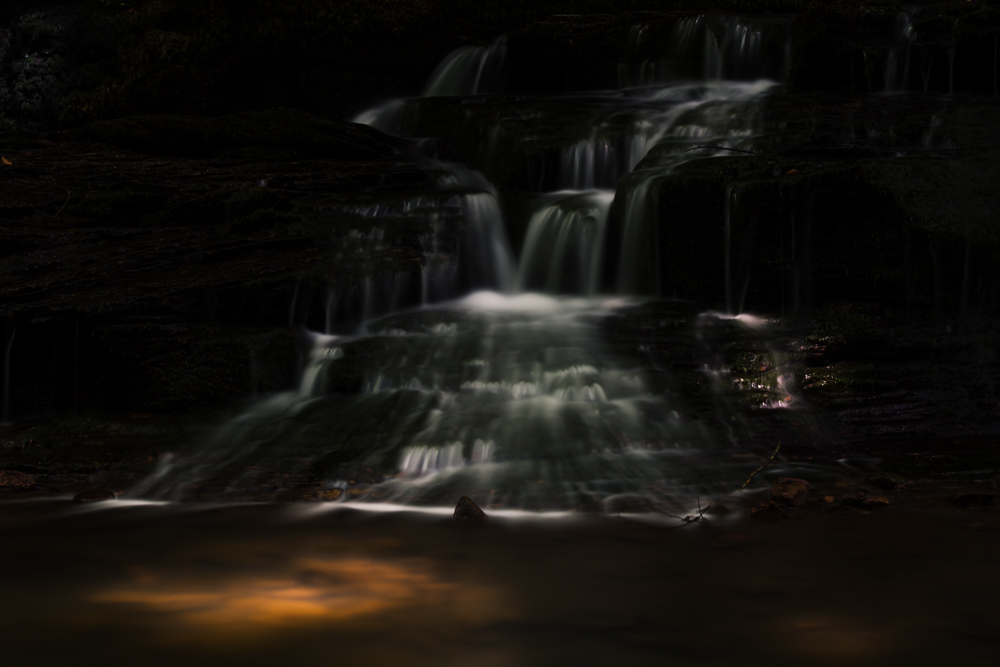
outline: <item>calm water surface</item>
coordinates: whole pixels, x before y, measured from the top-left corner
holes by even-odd
[[[777,523],[717,518],[675,530],[639,517],[500,516],[483,529],[458,529],[442,513],[362,512],[319,504],[155,505],[74,508],[65,500],[21,500],[1,505],[3,604],[0,608],[0,636],[11,664],[142,662],[146,664],[306,664],[345,660],[355,664],[515,665],[600,664],[732,665],[782,661],[821,665],[930,664],[993,665],[1000,652],[1000,616],[997,611],[998,524],[994,511],[892,509],[879,513],[842,516],[821,513]]]

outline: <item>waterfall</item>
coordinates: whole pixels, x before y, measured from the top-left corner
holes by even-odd
[[[429,78],[422,93],[423,97],[454,95],[470,95],[501,92],[503,87],[506,40],[502,36],[487,47],[460,47],[444,58]]]
[[[619,64],[619,85],[623,87],[646,86],[697,80],[706,81],[771,79],[781,81],[787,77],[791,47],[790,25],[787,19],[778,18],[742,17],[711,14],[683,17],[667,22],[637,24],[630,29],[624,54]]]
[[[500,104],[486,127],[466,127],[458,114],[449,137],[411,135],[417,150],[438,144],[453,152],[419,159],[438,179],[427,192],[330,210],[348,231],[337,247],[342,259],[359,267],[352,284],[328,287],[314,331],[296,319],[308,352],[296,388],[256,401],[250,409],[217,430],[200,456],[180,457],[141,490],[155,497],[239,497],[295,479],[318,480],[336,499],[437,505],[474,490],[498,506],[525,508],[664,508],[713,489],[692,467],[712,459],[718,443],[738,440],[743,422],[731,400],[716,342],[698,342],[712,357],[713,381],[704,385],[705,401],[717,407],[726,437],[689,412],[670,390],[672,361],[658,366],[652,377],[636,364],[636,349],[658,364],[646,343],[638,343],[643,302],[634,296],[664,294],[662,249],[670,247],[672,225],[687,224],[661,203],[661,186],[689,162],[754,147],[762,100],[787,73],[789,22],[707,14],[633,28],[621,60],[622,85],[644,88],[551,97],[528,110],[506,108],[508,97],[479,98],[461,112]],[[448,54],[428,79],[421,96],[478,95],[502,90],[506,42],[501,38],[488,47],[466,47]],[[404,101],[393,101],[356,118],[388,132],[401,132]],[[447,101],[406,101],[406,128],[420,127],[420,114]],[[752,317],[717,316],[718,328],[746,325]],[[379,264],[375,258],[406,253],[407,263]],[[727,243],[725,297],[733,302]],[[781,391],[760,379],[753,391]],[[515,250],[508,238],[523,239]]]
[[[504,86],[505,74],[506,38],[500,37],[487,47],[462,47],[453,51],[443,59],[427,80],[421,95],[427,97],[480,94],[501,92]],[[371,109],[365,110],[353,118],[353,122],[368,125],[387,133],[397,134],[402,123],[406,99],[393,99]]]
[[[884,70],[885,91],[890,93],[901,92],[906,90],[910,74],[910,59],[911,45],[918,37],[913,25],[913,17],[908,12],[901,12],[896,18],[894,34],[892,42],[892,46],[889,50]],[[924,77],[925,93],[927,85],[927,77]]]
[[[457,196],[453,202],[465,211],[466,221],[463,237],[464,251],[459,262],[463,265],[467,289],[496,289],[503,292],[509,292],[513,286],[515,273],[513,256],[506,235],[503,216],[497,198],[496,189],[477,172],[461,169],[453,169],[452,173],[442,178],[440,182],[444,187],[473,188],[481,191]]]
[[[607,217],[614,195],[613,191],[555,192],[553,201],[542,206],[531,218],[521,257],[517,280],[518,291],[537,289],[550,293],[564,293],[594,295],[598,292]]]
[[[622,241],[618,258],[617,291],[623,294],[660,294],[659,273],[657,269],[659,249],[656,242],[650,243],[651,232],[657,228],[656,222],[657,212],[656,200],[658,175],[650,173],[638,173],[635,179],[636,185],[629,184],[624,212],[624,227],[622,233]]]

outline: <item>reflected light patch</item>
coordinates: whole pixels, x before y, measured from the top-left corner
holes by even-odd
[[[828,614],[814,615],[804,614],[797,617],[782,619],[776,639],[779,647],[800,657],[806,658],[815,663],[825,663],[839,665],[848,664],[852,661],[873,659],[895,650],[896,643],[893,629],[887,627],[884,619],[859,617],[851,618]]]
[[[494,590],[479,586],[445,581],[434,575],[428,564],[417,560],[389,562],[355,558],[332,559],[304,558],[296,561],[283,573],[269,573],[265,575],[203,578],[151,577],[147,572],[135,573],[132,583],[91,595],[90,602],[124,608],[129,615],[146,612],[162,622],[164,616],[175,623],[218,637],[253,634],[269,628],[277,629],[308,624],[345,622],[414,605],[451,609],[465,624],[492,620],[503,606]]]

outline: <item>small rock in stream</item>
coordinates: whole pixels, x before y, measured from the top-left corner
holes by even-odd
[[[868,490],[855,488],[840,496],[839,500],[841,504],[854,507],[859,507],[863,505],[868,496]]]
[[[85,491],[78,494],[73,498],[73,503],[87,503],[104,501],[117,499],[115,492],[109,489],[95,489],[93,490]]]
[[[893,473],[879,473],[867,477],[866,482],[879,489],[886,491],[892,491],[897,490],[903,487],[904,480],[900,475]]]
[[[476,503],[466,496],[463,496],[459,501],[455,509],[453,517],[456,524],[466,526],[480,525],[488,521],[488,517],[485,513]]]
[[[801,507],[807,504],[810,484],[803,479],[782,477],[778,481],[770,490],[770,495],[772,502],[781,505],[796,507]]]
[[[879,496],[866,496],[860,504],[862,508],[871,509],[890,506],[890,502],[887,497]]]
[[[2,470],[0,473],[0,492],[13,491],[25,491],[31,489],[35,484],[34,478],[27,474],[22,472],[11,470]]]

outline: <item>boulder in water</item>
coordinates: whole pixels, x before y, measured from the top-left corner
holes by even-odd
[[[490,519],[486,514],[476,503],[466,496],[463,496],[456,506],[453,517],[456,524],[463,526],[468,526],[481,525]]]
[[[87,503],[113,500],[117,497],[114,491],[109,489],[94,489],[82,492],[73,497],[73,503]]]
[[[770,497],[773,502],[783,506],[802,507],[807,503],[809,494],[809,483],[801,479],[784,477],[779,479],[777,483],[770,488]]]
[[[893,491],[902,488],[905,480],[899,475],[894,473],[879,473],[866,477],[866,482],[879,489],[886,491]]]

